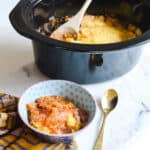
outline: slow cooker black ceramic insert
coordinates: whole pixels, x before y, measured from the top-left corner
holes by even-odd
[[[141,55],[142,49],[145,43],[149,42],[150,36],[150,1],[138,0],[107,0],[109,1],[101,0],[94,0],[89,8],[87,13],[96,14],[113,13],[135,23],[142,29],[143,33],[142,35],[134,39],[119,43],[109,44],[99,44],[95,45],[66,43],[66,42],[55,40],[42,35],[35,30],[38,26],[47,21],[50,16],[57,16],[74,15],[80,8],[85,0],[21,0],[17,5],[12,11],[10,15],[10,19],[12,24],[17,31],[24,36],[32,39],[35,59],[35,62],[42,73],[43,73],[51,78],[58,79],[62,79],[69,80],[84,84],[87,83],[92,83],[101,82],[113,79],[122,75],[126,73],[132,69],[137,63]]]

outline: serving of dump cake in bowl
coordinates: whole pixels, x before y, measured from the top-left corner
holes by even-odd
[[[84,109],[82,109],[78,107],[73,103],[69,100],[60,96],[44,96],[42,97],[41,97],[34,102],[29,104],[27,104],[28,116],[30,124],[34,127],[46,133],[55,134],[62,134],[71,133],[75,132],[79,130],[85,126],[88,120],[89,112]]]
[[[75,137],[80,134],[85,133],[82,131],[87,131],[92,124],[96,115],[96,103],[95,101],[89,92],[78,84],[72,82],[61,80],[50,80],[41,82],[34,85],[27,89],[21,97],[18,105],[18,109],[19,115],[22,120],[31,130],[35,132],[35,134],[41,138],[46,141],[53,142],[62,142],[67,143]]]

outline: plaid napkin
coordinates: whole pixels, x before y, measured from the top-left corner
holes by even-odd
[[[45,142],[35,136],[32,131],[23,124],[19,118],[17,114],[17,106],[18,98],[17,98],[13,96],[1,93],[0,94],[0,150],[76,150],[78,149],[76,143],[73,141],[72,140],[70,144],[58,143],[53,144]]]

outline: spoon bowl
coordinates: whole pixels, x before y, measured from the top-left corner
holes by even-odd
[[[110,89],[106,91],[103,96],[101,100],[101,106],[104,113],[107,112],[108,113],[112,111],[116,106],[118,101],[118,96],[117,92],[113,89]]]

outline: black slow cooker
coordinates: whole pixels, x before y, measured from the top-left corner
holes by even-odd
[[[144,44],[149,42],[150,36],[150,1],[148,0],[94,0],[86,13],[97,15],[98,14],[115,14],[119,17],[127,20],[135,24],[141,28],[143,32],[143,34],[134,39],[123,42],[111,44],[99,44],[95,45],[81,44],[76,44],[55,40],[38,33],[35,29],[40,25],[47,21],[50,16],[57,16],[74,15],[80,8],[84,2],[84,0],[21,0],[13,10],[10,14],[10,19],[12,24],[17,31],[24,36],[32,39],[33,43],[35,62],[42,73],[43,73],[52,78],[57,79],[62,79],[69,80],[80,83],[93,83],[105,81],[118,77],[126,73],[132,69],[137,63],[140,57],[142,50]]]

